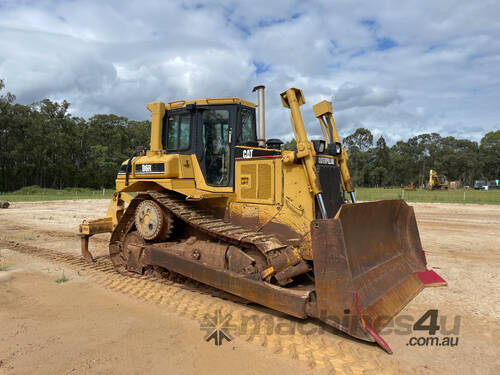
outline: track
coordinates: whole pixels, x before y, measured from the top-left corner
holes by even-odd
[[[384,353],[376,346],[358,342],[335,331],[311,319],[302,321],[281,315],[260,307],[249,306],[213,297],[212,292],[216,292],[199,285],[180,284],[167,279],[159,279],[152,275],[122,274],[115,271],[109,257],[100,257],[93,263],[88,263],[78,256],[11,241],[0,241],[0,246],[6,248],[78,271],[80,275],[89,279],[94,284],[110,290],[132,296],[167,309],[177,314],[202,323],[207,315],[213,315],[219,311],[224,315],[231,314],[231,323],[234,328],[229,331],[233,337],[268,348],[272,352],[307,362],[310,368],[326,368],[330,373],[345,374],[375,374],[418,373],[414,370],[400,368],[397,359]]]
[[[118,268],[122,268],[122,261],[120,258],[121,248],[120,244],[135,222],[135,211],[138,205],[144,200],[151,199],[155,201],[167,211],[179,220],[183,222],[199,232],[206,234],[215,240],[219,240],[245,248],[255,248],[269,260],[269,254],[275,256],[287,247],[272,235],[265,235],[260,232],[254,231],[246,227],[225,222],[224,220],[215,217],[211,214],[200,209],[190,202],[171,193],[165,192],[160,193],[156,192],[139,193],[128,206],[111,236],[110,245],[110,253],[113,261]]]

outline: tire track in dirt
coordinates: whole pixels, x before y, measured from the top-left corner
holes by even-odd
[[[208,295],[205,288],[198,289],[155,277],[135,274],[124,275],[116,272],[108,257],[98,257],[94,263],[88,263],[79,256],[12,241],[0,240],[0,246],[6,248],[74,269],[81,275],[89,279],[95,284],[112,291],[132,296],[146,302],[153,303],[179,315],[202,323],[207,315],[212,316],[218,312],[224,316],[231,314],[230,323],[237,328],[229,331],[232,336],[266,348],[274,353],[307,362],[310,368],[324,368],[333,374],[399,374],[403,373],[420,374],[424,370],[402,368],[398,360],[386,354],[377,346],[358,342],[337,332],[333,329],[311,319],[303,321],[281,315],[261,307],[251,307]]]

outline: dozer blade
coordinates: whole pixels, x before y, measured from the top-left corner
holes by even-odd
[[[388,200],[342,206],[335,218],[324,220],[316,220],[311,223],[314,268],[317,302],[317,314],[320,319],[351,335],[364,340],[375,341],[390,353],[390,348],[378,334],[390,319],[395,315],[426,286],[446,285],[446,282],[433,271],[427,270],[425,254],[422,248],[416,221],[413,209],[402,200]]]

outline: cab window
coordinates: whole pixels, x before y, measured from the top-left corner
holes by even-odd
[[[255,119],[255,111],[249,108],[242,107],[241,114],[241,129],[238,141],[239,144],[243,144],[247,142],[251,142],[256,140],[254,127]]]
[[[167,119],[166,130],[166,138],[165,147],[167,151],[178,151],[185,150],[189,149],[190,145],[191,131],[191,116],[188,114],[179,114],[175,115],[169,115]]]
[[[202,158],[205,172],[206,184],[214,186],[227,186],[229,181],[230,159],[230,137],[229,114],[229,110],[225,109],[208,109],[203,111],[202,116]]]

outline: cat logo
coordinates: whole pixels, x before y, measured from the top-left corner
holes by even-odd
[[[142,169],[142,173],[149,172],[153,171],[152,170],[152,168],[151,164],[143,164],[141,165]]]
[[[250,159],[252,158],[253,150],[254,149],[251,149],[247,150],[243,150],[243,158],[246,159]]]

